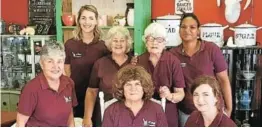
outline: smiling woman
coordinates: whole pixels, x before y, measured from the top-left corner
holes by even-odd
[[[111,100],[113,98],[112,95],[112,79],[114,79],[115,75],[119,69],[123,68],[125,66],[130,63],[131,59],[131,57],[127,54],[130,50],[133,42],[128,29],[124,27],[120,26],[116,26],[112,28],[108,30],[108,32],[105,39],[105,44],[107,47],[110,52],[111,50],[111,55],[105,56],[97,60],[94,65],[92,70],[90,79],[86,93],[85,104],[85,114],[83,124],[83,126],[92,126],[91,117],[96,121],[97,122],[93,122],[96,126],[100,126],[101,124],[100,110],[100,106],[99,102],[96,102],[96,98],[98,93],[98,90],[103,92],[105,95],[105,101]],[[92,117],[92,114],[97,116],[93,117]],[[94,105],[95,107],[96,105],[95,110],[94,109]]]
[[[197,109],[197,111],[192,112],[185,125],[187,127],[236,127],[236,125],[228,116],[224,114],[221,104],[222,100],[221,90],[217,80],[213,77],[209,76],[201,76],[194,80],[191,88],[191,92],[193,95],[193,100],[194,104]]]
[[[120,100],[110,105],[106,110],[104,115],[102,127],[148,127],[150,126],[155,127],[167,127],[167,122],[164,111],[160,105],[150,100],[154,92],[154,88],[152,80],[150,75],[142,66],[127,65],[118,71],[113,86],[113,92],[114,98]]]
[[[18,108],[17,121],[16,126],[24,127],[25,126],[30,126],[37,127],[35,126],[46,127],[50,127],[67,126],[72,127],[74,126],[73,113],[73,107],[77,105],[76,95],[74,88],[74,82],[68,77],[63,75],[64,68],[65,54],[63,44],[55,42],[51,42],[45,44],[42,49],[40,55],[40,64],[43,72],[27,83],[22,91],[19,101]],[[59,115],[59,118],[56,116]]]

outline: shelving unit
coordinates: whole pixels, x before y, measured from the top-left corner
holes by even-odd
[[[1,111],[16,111],[20,93],[21,90],[27,82],[36,76],[37,72],[41,70],[39,62],[40,56],[36,54],[36,47],[40,47],[44,45],[48,40],[55,40],[56,36],[54,35],[35,35],[31,36],[21,35],[0,35],[1,44],[0,48],[1,48],[1,85],[0,84],[1,90]]]
[[[151,21],[151,0],[134,0],[134,11],[135,15],[134,22],[134,27],[126,26],[128,29],[133,31],[134,35],[133,40],[134,38],[134,52],[139,55],[143,53],[145,51],[145,47],[143,41],[142,42],[142,38],[144,31],[144,30]],[[70,32],[76,27],[74,26],[63,26],[61,17],[63,13],[62,10],[62,0],[56,0],[56,21],[57,39],[58,41],[65,42],[64,38],[65,34],[69,32],[69,36],[70,34]],[[99,27],[102,29],[109,29],[113,26],[102,26],[104,27]]]

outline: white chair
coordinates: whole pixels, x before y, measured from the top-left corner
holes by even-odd
[[[103,122],[103,117],[105,109],[112,104],[118,100],[114,98],[106,102],[104,100],[104,94],[101,90],[99,93],[100,105],[101,115],[101,119]],[[151,98],[150,100],[157,103],[161,105],[164,111],[165,111],[166,103],[166,99],[164,98],[161,99],[161,101]]]

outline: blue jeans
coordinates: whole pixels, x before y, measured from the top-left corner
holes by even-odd
[[[180,127],[184,127],[186,122],[190,115],[186,114],[180,110],[178,110],[179,114],[179,125]]]

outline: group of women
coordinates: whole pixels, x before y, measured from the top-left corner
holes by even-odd
[[[167,34],[165,28],[161,25],[157,23],[152,23],[145,29],[143,38],[147,51],[138,57],[134,57],[130,54],[133,44],[129,31],[125,27],[117,26],[111,28],[104,39],[101,38],[101,33],[98,28],[98,13],[96,8],[91,5],[83,5],[78,12],[77,25],[73,38],[66,41],[64,46],[58,43],[48,43],[42,48],[40,62],[43,72],[27,84],[23,90],[19,102],[17,120],[17,126],[74,126],[74,117],[79,117],[83,118],[82,126],[89,126],[168,126],[172,127],[181,126],[235,126],[234,122],[230,119],[232,108],[232,100],[230,83],[227,73],[227,65],[219,48],[214,44],[210,42],[205,42],[199,39],[200,30],[199,29],[200,23],[197,17],[192,13],[187,13],[182,16],[179,32],[182,40],[182,44],[167,51],[165,47],[167,40]],[[101,117],[99,102],[97,95],[99,91],[104,92],[106,102],[115,97],[118,101],[109,106],[105,111],[104,117]],[[166,99],[165,112],[160,105],[152,100],[152,98],[157,100]]]

